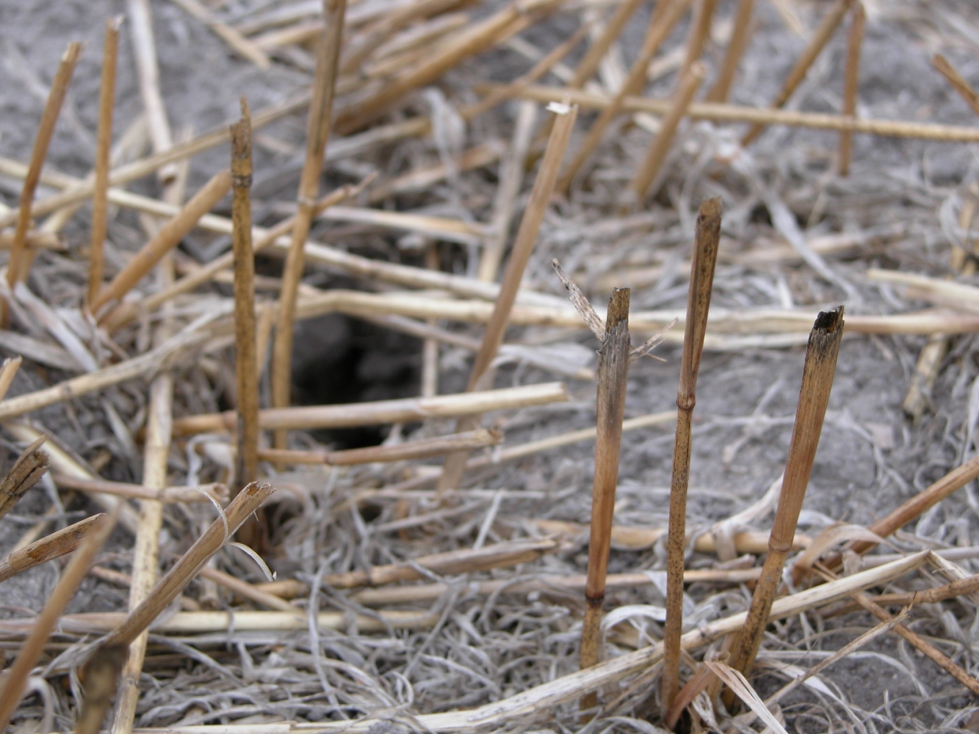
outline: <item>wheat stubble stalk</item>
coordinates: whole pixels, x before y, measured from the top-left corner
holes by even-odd
[[[862,2],[857,0],[853,12],[848,41],[842,111],[843,115],[853,117],[856,112],[856,105],[861,48],[864,34],[866,15]],[[848,175],[850,166],[852,149],[852,132],[846,131],[840,133],[838,161],[838,171],[841,176]]]
[[[231,162],[233,197],[232,208],[233,230],[234,298],[235,303],[234,320],[236,351],[236,393],[237,407],[235,484],[231,491],[235,497],[240,489],[256,479],[258,467],[258,386],[256,344],[254,277],[254,257],[252,249],[252,227],[250,193],[252,178],[252,163],[250,115],[246,99],[241,97],[242,119],[231,127],[232,158]]]
[[[829,10],[818,27],[809,43],[797,60],[785,81],[782,88],[770,107],[773,109],[782,108],[804,79],[813,63],[820,54],[841,22],[854,0],[837,0],[836,4]],[[756,122],[742,138],[741,145],[745,147],[755,140],[764,130],[764,124]]]
[[[554,109],[554,122],[549,140],[514,242],[493,309],[472,367],[466,391],[471,392],[483,387],[494,359],[497,355],[504,336],[526,267],[535,246],[542,222],[554,192],[557,176],[571,137],[578,111],[576,106]],[[465,470],[468,451],[452,453],[446,459],[437,487],[440,492],[457,488]],[[457,433],[475,429],[478,425],[478,415],[459,421],[455,428]]]
[[[629,75],[616,96],[602,111],[592,126],[573,159],[569,163],[557,184],[557,190],[562,193],[567,193],[581,169],[601,143],[606,131],[615,118],[622,112],[627,98],[641,93],[646,79],[649,64],[674,27],[686,12],[691,0],[659,0],[651,18],[640,53],[630,69]]]
[[[596,408],[596,447],[587,577],[585,592],[586,606],[582,629],[580,653],[580,668],[584,669],[598,664],[600,657],[600,626],[606,588],[606,581],[619,463],[622,428],[631,347],[628,321],[630,289],[614,289],[608,307],[604,338],[599,356],[598,381]],[[597,705],[597,694],[589,693],[581,698],[581,709],[589,709]]]
[[[92,211],[88,297],[89,304],[95,300],[102,283],[104,259],[103,247],[107,229],[108,195],[110,163],[119,33],[122,17],[107,20],[105,32],[100,95]]]
[[[52,83],[47,101],[38,128],[27,175],[23,183],[17,215],[15,232],[11,247],[6,276],[8,285],[12,288],[18,282],[24,280],[30,259],[27,250],[27,236],[31,221],[31,212],[35,193],[40,179],[41,171],[63,103],[82,49],[81,42],[70,42],[62,58],[58,70]],[[6,301],[0,301],[0,324],[7,328],[9,317]]]
[[[727,101],[733,81],[739,67],[741,59],[751,37],[751,22],[755,0],[739,0],[735,15],[732,33],[726,52],[714,85],[706,96],[706,101],[723,103]]]
[[[721,227],[721,199],[715,198],[703,202],[698,214],[688,296],[687,313],[677,401],[677,414],[671,484],[667,543],[667,572],[666,621],[664,631],[664,664],[662,682],[663,710],[669,710],[679,688],[680,641],[682,630],[682,609],[686,510],[691,450],[691,420],[696,401],[696,386],[706,330]]]
[[[290,400],[293,330],[298,289],[304,266],[304,248],[314,215],[324,154],[330,137],[333,102],[347,0],[324,0],[323,7],[325,26],[318,45],[316,68],[308,120],[306,156],[301,176],[298,194],[299,209],[292,230],[292,237],[282,275],[282,283],[273,349],[271,377],[273,407],[288,407]],[[288,439],[287,431],[276,431],[274,442],[275,448],[286,448]]]
[[[92,313],[96,313],[109,303],[121,299],[168,254],[212,207],[226,195],[231,187],[231,176],[229,170],[223,170],[214,175],[186,204],[175,217],[166,223],[152,239],[143,246],[117,274],[109,284],[102,289],[91,304]]]
[[[760,578],[756,586],[746,621],[734,644],[731,654],[731,667],[747,674],[755,660],[779,585],[783,566],[790,550],[817,448],[833,382],[844,325],[842,305],[833,311],[819,313],[809,338],[798,407],[776,514],[769,542],[769,549]],[[734,703],[734,694],[727,690],[723,699],[729,710]]]

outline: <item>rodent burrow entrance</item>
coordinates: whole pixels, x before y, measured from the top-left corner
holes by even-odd
[[[293,403],[297,405],[319,405],[352,403],[409,397],[419,394],[420,354],[421,342],[415,338],[357,319],[340,314],[329,314],[296,323],[293,350]],[[338,449],[355,448],[379,444],[386,436],[389,428],[385,426],[363,427],[325,430],[313,432],[317,440],[332,444]]]

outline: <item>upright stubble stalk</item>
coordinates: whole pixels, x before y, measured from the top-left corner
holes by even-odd
[[[672,473],[667,543],[667,613],[664,635],[664,663],[662,683],[663,711],[669,710],[679,688],[680,639],[682,631],[682,612],[686,506],[691,450],[691,419],[696,400],[696,385],[706,329],[721,226],[721,199],[716,198],[703,202],[698,215],[689,289],[685,334],[677,402],[677,418]]]
[[[782,568],[790,550],[814,460],[833,382],[843,329],[843,306],[834,310],[819,313],[809,338],[798,407],[775,519],[770,537],[768,554],[754,592],[748,616],[731,653],[731,666],[746,674],[755,660],[781,578]],[[733,693],[726,691],[723,702],[730,708],[734,703]]]
[[[604,338],[599,358],[596,425],[597,431],[588,567],[586,586],[586,610],[583,622],[579,665],[583,669],[599,663],[600,624],[604,599],[619,463],[623,416],[631,348],[628,323],[630,289],[615,289],[609,302]],[[581,698],[582,709],[592,708],[597,702],[597,694],[591,693]]]

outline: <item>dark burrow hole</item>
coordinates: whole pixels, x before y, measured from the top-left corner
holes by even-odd
[[[421,343],[418,339],[357,319],[340,314],[329,314],[296,323],[293,352],[293,405],[343,404],[411,397],[419,395],[420,355]],[[378,444],[385,438],[389,430],[387,426],[362,427],[313,431],[316,440],[332,445],[337,449],[359,448]]]

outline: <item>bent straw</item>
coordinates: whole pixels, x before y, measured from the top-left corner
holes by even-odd
[[[106,21],[98,121],[91,230],[88,302],[94,301],[102,284],[104,260],[104,244],[107,228],[107,204],[112,136],[113,110],[114,106],[119,30],[122,20],[121,16]]]
[[[31,221],[33,201],[42,168],[71,79],[82,49],[81,42],[73,42],[68,45],[51,86],[49,94],[39,125],[30,161],[28,173],[24,180],[16,220],[16,228],[7,267],[7,283],[11,288],[26,277],[27,250],[26,240]],[[2,301],[0,305],[0,320],[5,328],[9,318],[6,302]]]
[[[250,115],[246,99],[241,97],[242,119],[231,128],[233,202],[232,206],[233,232],[234,291],[235,308],[234,312],[237,420],[236,432],[237,448],[233,494],[256,479],[258,470],[258,414],[259,406],[256,343],[254,278],[254,255],[252,245],[252,225],[250,195],[252,180],[252,163]]]
[[[730,89],[751,35],[750,24],[755,0],[740,0],[736,11],[732,33],[716,82],[705,99],[709,102],[726,102],[730,93]]]
[[[580,669],[596,665],[600,660],[601,620],[606,588],[606,582],[619,464],[623,420],[631,346],[628,324],[630,289],[614,289],[608,306],[604,337],[599,356],[596,414],[596,442],[587,577],[585,592],[586,608],[582,626],[580,650]],[[581,699],[581,709],[592,709],[597,703],[597,694],[591,693]]]
[[[782,108],[803,80],[812,64],[822,51],[841,22],[854,0],[837,0],[836,4],[830,9],[818,27],[808,45],[799,57],[791,70],[779,93],[770,105],[772,109]],[[764,129],[764,124],[756,123],[749,130],[742,139],[741,143],[742,147],[746,147],[758,137]]]
[[[799,402],[780,495],[769,543],[769,549],[760,578],[756,586],[746,621],[733,647],[730,666],[745,674],[749,671],[756,657],[781,578],[782,567],[790,549],[816,452],[832,386],[843,330],[843,306],[832,311],[820,313],[815,322],[808,343]],[[729,709],[733,702],[733,695],[729,690],[724,696]]]
[[[312,221],[323,163],[323,157],[330,137],[333,102],[347,0],[322,0],[325,26],[318,44],[317,61],[307,127],[306,154],[299,185],[298,198],[299,209],[292,230],[292,237],[283,271],[271,367],[272,403],[274,407],[287,407],[290,401],[293,331],[297,296],[304,265],[304,247]],[[274,444],[277,448],[286,448],[288,435],[284,430],[275,433]]]
[[[721,227],[721,199],[715,198],[703,202],[698,214],[688,296],[687,313],[677,401],[677,414],[671,484],[667,544],[667,574],[666,619],[664,631],[664,664],[661,690],[664,710],[669,710],[679,689],[680,640],[682,632],[682,611],[686,510],[691,450],[691,420],[696,401],[696,386],[706,330]]]
[[[40,614],[32,622],[30,633],[21,646],[16,660],[5,672],[5,678],[0,691],[0,732],[5,730],[25,691],[29,675],[43,652],[44,646],[67,605],[71,600],[88,571],[90,565],[114,528],[116,516],[107,516],[99,522],[100,527],[89,535],[73,555]]]
[[[141,249],[99,294],[91,305],[92,312],[96,313],[109,303],[121,299],[171,250],[178,245],[181,240],[196,224],[198,220],[226,195],[231,187],[231,176],[229,170],[223,170],[217,174],[191,198],[179,213],[163,226],[157,234],[148,242]]]
[[[855,115],[861,49],[864,33],[866,15],[862,2],[856,0],[848,41],[842,111],[844,116],[851,116]],[[838,171],[841,176],[848,176],[852,150],[852,132],[845,131],[840,134],[839,150]]]
[[[554,123],[543,158],[513,245],[497,297],[478,352],[474,360],[467,386],[467,392],[472,392],[480,386],[499,350],[528,263],[538,236],[540,227],[554,191],[558,172],[569,143],[578,111],[576,106],[553,109]],[[464,473],[468,452],[451,453],[446,460],[436,488],[440,492],[457,487]],[[474,417],[458,424],[455,433],[471,430],[477,426],[478,418]]]

